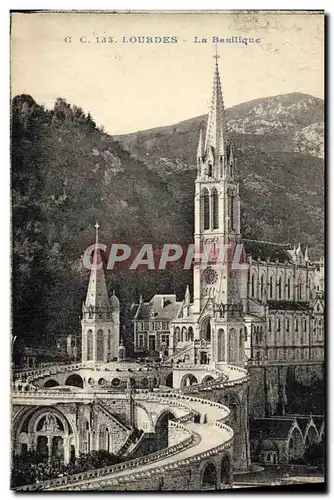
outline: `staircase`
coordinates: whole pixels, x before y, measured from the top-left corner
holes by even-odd
[[[181,356],[186,353],[193,348],[193,342],[189,342],[188,344],[181,349],[171,355],[164,360],[164,363],[169,362],[176,360],[179,356]]]

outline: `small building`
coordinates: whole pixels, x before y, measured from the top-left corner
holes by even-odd
[[[145,354],[152,356],[168,355],[170,344],[170,323],[177,315],[183,302],[178,302],[175,294],[157,294],[148,302],[144,302],[142,295],[138,304],[133,304],[132,308],[133,314],[134,346],[135,352]]]

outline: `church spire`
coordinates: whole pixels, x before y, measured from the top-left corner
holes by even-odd
[[[100,251],[98,247],[99,239],[99,233],[98,235],[99,225],[96,221],[95,227],[96,231],[95,240],[95,247],[93,255],[92,267],[90,277],[88,289],[86,299],[85,305],[88,307],[97,307],[101,306],[108,307],[110,306],[103,267],[103,264]]]
[[[221,85],[218,64],[218,60],[219,56],[216,48],[214,76],[213,85],[213,89],[207,125],[204,151],[207,156],[212,147],[215,156],[219,155],[220,156],[224,155],[225,151],[225,120],[224,105]]]

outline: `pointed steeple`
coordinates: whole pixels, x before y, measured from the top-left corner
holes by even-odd
[[[185,296],[185,303],[186,305],[190,305],[190,293],[189,286],[188,284],[186,289]]]
[[[197,159],[199,159],[203,158],[203,138],[202,129],[200,129],[199,139],[197,153]]]
[[[108,307],[110,306],[108,295],[102,261],[100,250],[98,247],[98,233],[99,225],[97,222],[95,225],[96,230],[95,247],[93,255],[92,267],[90,277],[86,299],[85,305],[88,307],[96,307],[103,306]]]
[[[306,247],[304,256],[305,262],[309,262],[308,247],[307,245]]]
[[[225,120],[224,105],[221,85],[218,64],[218,60],[219,56],[216,48],[216,53],[214,57],[216,59],[214,73],[213,88],[206,132],[204,153],[205,152],[206,156],[212,147],[215,155],[225,155]]]

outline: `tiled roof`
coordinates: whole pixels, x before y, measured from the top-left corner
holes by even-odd
[[[251,255],[254,260],[260,259],[262,261],[266,261],[269,257],[272,262],[274,262],[277,260],[282,263],[286,261],[291,261],[292,259],[287,245],[285,246],[279,244],[259,241],[255,240],[250,240],[244,239],[243,244],[247,255]]]
[[[150,302],[144,302],[135,307],[134,314],[135,316],[137,313],[136,319],[141,320],[171,320],[176,318],[178,312],[181,304],[181,302],[178,302],[175,295],[160,295],[160,294],[153,297]],[[154,316],[151,314],[154,313]]]
[[[294,422],[294,418],[286,418],[278,417],[277,419],[273,418],[255,419],[250,422],[250,433],[251,439],[286,439],[292,426]]]
[[[307,311],[309,310],[308,303],[306,302],[296,301],[272,300],[268,300],[267,303],[270,310],[292,310]]]

